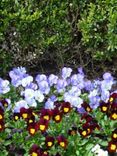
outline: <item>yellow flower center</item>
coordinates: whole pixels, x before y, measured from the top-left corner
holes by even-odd
[[[111,97],[109,101],[112,102],[113,102],[114,99]]]
[[[0,119],[3,119],[3,117],[0,113]]]
[[[84,136],[86,136],[87,132],[86,134],[86,131],[83,131],[82,134]]]
[[[15,120],[18,120],[20,118],[17,116],[15,116]]]
[[[30,118],[29,123],[32,123],[34,121],[31,119]]]
[[[73,129],[71,132],[71,135],[75,135],[76,133]]]
[[[64,108],[64,112],[67,113],[69,110],[69,108]]]
[[[47,115],[46,114],[43,118],[47,120],[49,120],[49,116]]]
[[[59,121],[60,119],[60,115],[56,115],[55,118],[56,121]]]
[[[38,154],[34,152],[33,151],[32,156],[38,156]]]
[[[113,150],[117,149],[116,148],[116,145],[115,144],[111,144],[111,145],[110,149]]]
[[[33,128],[31,128],[30,131],[31,134],[34,134],[35,133],[35,129]]]
[[[0,129],[2,129],[2,125],[0,125]]]
[[[48,146],[51,147],[53,143],[52,142],[48,142]]]
[[[113,138],[117,138],[117,134],[115,132],[113,135]]]
[[[91,111],[90,107],[87,107],[86,109],[89,113]]]
[[[65,143],[64,142],[60,142],[60,146],[63,147],[65,147]]]
[[[112,116],[113,119],[117,119],[117,114],[115,113],[113,113]]]
[[[102,109],[103,111],[107,111],[107,107],[105,106],[103,106]]]
[[[28,114],[27,113],[23,113],[22,116],[25,120],[28,116]]]
[[[40,125],[39,129],[42,130],[46,129],[45,128],[45,125]]]
[[[9,105],[6,103],[4,103],[4,106],[7,107]]]

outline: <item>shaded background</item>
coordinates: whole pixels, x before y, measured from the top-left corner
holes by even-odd
[[[15,67],[21,66],[25,66],[32,75],[38,74],[38,72],[47,74],[54,73],[58,73],[60,69],[64,66],[72,67],[75,71],[78,67],[82,66],[84,69],[86,74],[91,78],[95,78],[102,75],[106,71],[110,71],[113,75],[117,77],[117,0],[71,0],[42,0],[44,1],[36,0],[1,0],[0,3],[0,76],[4,77],[8,76],[8,71]]]

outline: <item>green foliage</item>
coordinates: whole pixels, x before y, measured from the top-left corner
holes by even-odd
[[[93,57],[100,60],[100,59],[104,59],[106,58],[111,59],[115,54],[116,56],[117,44],[117,1],[115,0],[99,0],[95,2],[96,3],[91,2],[87,5],[87,9],[82,13],[82,17],[79,23],[78,24],[79,29],[82,31],[83,38],[82,39],[83,43],[86,47],[88,51],[93,53]]]
[[[116,57],[117,43],[117,4],[116,0],[97,0],[93,1],[81,0],[77,1],[77,0],[70,1],[62,0],[63,1],[53,0],[50,1],[46,0],[41,1],[35,0],[21,0],[23,1],[15,0],[0,0],[0,40],[2,47],[0,53],[0,59],[6,60],[2,67],[3,73],[7,73],[8,67],[15,66],[16,62],[18,67],[20,65],[25,66],[29,65],[32,67],[34,63],[37,67],[39,63],[44,60],[49,62],[53,62],[59,67],[66,65],[73,65],[77,66],[82,63],[82,66],[87,66],[83,63],[89,64],[86,61],[87,55],[93,57],[91,61],[100,60],[98,61],[106,60],[110,60]],[[6,68],[6,62],[8,63]],[[13,60],[10,62],[8,61]]]

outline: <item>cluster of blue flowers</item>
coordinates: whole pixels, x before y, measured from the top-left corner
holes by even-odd
[[[54,107],[54,103],[55,101],[59,101],[61,100],[66,102],[70,102],[72,106],[73,107],[77,108],[79,112],[80,112],[84,111],[81,105],[83,105],[82,104],[84,100],[82,94],[86,94],[89,101],[89,104],[92,109],[96,109],[99,105],[100,101],[102,101],[107,102],[111,93],[110,92],[112,88],[113,84],[115,84],[116,83],[114,79],[110,73],[106,73],[103,75],[103,79],[92,80],[92,81],[87,79],[82,69],[83,68],[78,68],[78,72],[76,74],[72,74],[72,69],[70,68],[64,67],[61,71],[60,77],[51,73],[49,76],[47,76],[43,74],[39,74],[34,78],[30,75],[29,75],[24,67],[18,67],[9,72],[9,75],[11,79],[11,83],[7,80],[2,80],[4,79],[0,78],[0,97],[10,92],[11,85],[18,90],[19,90],[20,98],[17,102],[16,100],[13,108],[13,112],[19,112],[21,107],[29,108],[30,107],[37,107],[38,103],[42,103],[43,102],[46,109],[53,109]],[[9,104],[10,106],[10,101]]]

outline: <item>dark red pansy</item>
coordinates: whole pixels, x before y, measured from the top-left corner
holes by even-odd
[[[30,135],[34,135],[35,134],[37,130],[36,123],[31,123],[27,125],[27,129],[30,134]]]
[[[71,104],[68,102],[63,102],[61,108],[62,112],[66,114],[66,113],[70,112],[71,108]]]
[[[3,99],[1,100],[0,101],[2,103],[3,107],[8,107],[8,103],[7,100]]]
[[[117,111],[111,111],[109,115],[112,120],[117,120]]]
[[[46,131],[48,127],[48,122],[49,124],[48,120],[46,120],[42,118],[37,122],[36,127],[40,130],[42,131],[40,132],[45,132]]]
[[[112,104],[113,103],[117,103],[117,93],[113,93],[110,97],[108,102]]]
[[[68,133],[69,135],[73,135],[77,134],[78,128],[76,127],[72,127],[69,131],[68,129]]]
[[[30,118],[33,114],[32,109],[30,108],[27,109],[23,107],[20,109],[20,114],[23,119],[27,119]]]
[[[117,127],[112,133],[112,140],[116,141],[117,143]]]
[[[13,119],[16,121],[20,119],[20,113],[17,112],[13,114]]]
[[[5,127],[4,124],[4,122],[2,121],[0,121],[0,131],[3,131]]]
[[[117,152],[117,142],[112,140],[112,142],[111,140],[108,144],[108,151],[111,153],[113,153]]]
[[[43,151],[38,145],[34,144],[31,148],[29,152],[30,156],[42,156],[43,152]]]
[[[53,116],[52,117],[55,122],[58,123],[62,120],[62,114],[58,109],[54,109],[53,112]]]
[[[84,113],[81,118],[81,120],[85,119],[87,123],[88,122],[93,121],[94,120],[92,116],[87,113]]]
[[[63,136],[62,135],[57,137],[57,141],[60,146],[65,149],[66,148],[68,143],[67,139]]]
[[[53,146],[54,145],[54,141],[55,139],[54,138],[50,136],[46,136],[46,140],[45,141],[46,147],[50,147],[49,148]]]
[[[92,109],[88,103],[84,102],[83,102],[82,106],[85,110],[87,112],[91,112],[92,110]]]
[[[0,121],[3,121],[4,117],[4,111],[0,106]]]
[[[78,130],[81,136],[86,137],[90,134],[89,133],[88,129],[81,129],[79,128]]]
[[[41,114],[40,117],[46,120],[50,120],[50,119],[52,115],[52,111],[49,109],[45,109],[43,108],[40,113]]]
[[[100,107],[101,112],[106,113],[104,112],[108,112],[109,106],[109,104],[104,102],[101,102]]]

